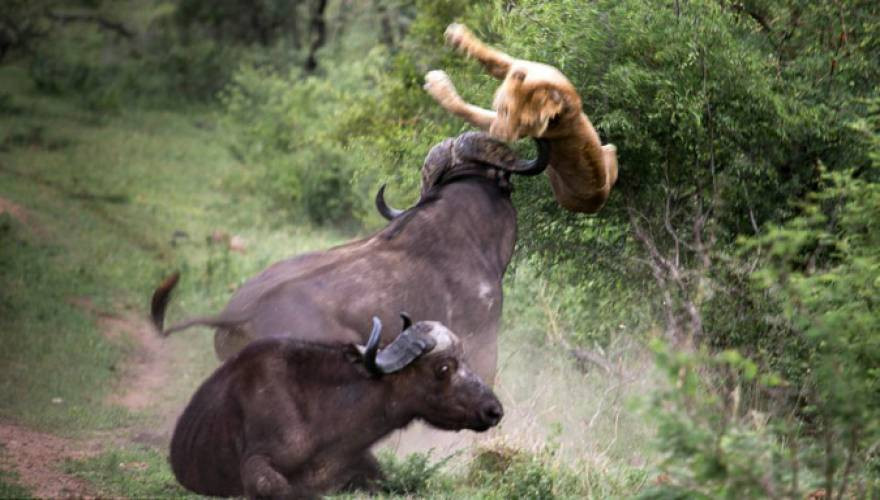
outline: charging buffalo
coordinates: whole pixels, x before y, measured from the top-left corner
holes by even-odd
[[[469,132],[438,144],[431,150],[423,164],[420,200],[405,212],[389,208],[383,199],[384,185],[377,195],[377,208],[390,222],[385,228],[368,237],[324,251],[309,253],[277,262],[239,288],[223,311],[215,315],[195,318],[167,328],[165,334],[199,324],[215,327],[215,347],[218,357],[224,361],[255,339],[284,334],[311,341],[365,342],[364,333],[358,328],[375,313],[387,323],[401,310],[409,311],[416,319],[439,320],[461,335],[468,363],[484,381],[493,384],[497,354],[497,335],[502,309],[502,279],[513,253],[516,237],[516,212],[510,198],[510,174],[537,175],[546,169],[550,152],[546,141],[537,140],[538,158],[528,161],[518,159],[509,147],[481,132]],[[152,313],[154,322],[161,332],[166,306],[178,275],[173,276],[154,292]]]

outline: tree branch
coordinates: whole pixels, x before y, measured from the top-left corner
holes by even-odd
[[[318,65],[316,57],[316,53],[324,44],[326,40],[326,24],[324,16],[327,5],[327,0],[315,0],[311,13],[310,26],[310,42],[308,55],[305,64],[305,71],[309,73],[316,71]]]

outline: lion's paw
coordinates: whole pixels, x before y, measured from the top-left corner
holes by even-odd
[[[445,31],[445,38],[447,43],[454,48],[461,50],[466,50],[466,47],[472,37],[470,30],[464,25],[458,23],[454,23],[449,25]]]
[[[425,75],[425,83],[423,88],[436,100],[442,105],[446,107],[450,106],[454,106],[460,103],[461,99],[456,90],[450,78],[446,72],[441,70],[432,70]]]

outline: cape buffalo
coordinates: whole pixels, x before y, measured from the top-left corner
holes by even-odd
[[[372,487],[382,473],[368,448],[383,436],[420,418],[444,430],[472,429],[481,432],[497,424],[503,415],[502,406],[490,389],[467,367],[458,338],[440,323],[429,321],[413,324],[404,315],[404,331],[384,350],[378,351],[381,323],[376,317],[367,346],[317,344],[282,336],[258,340],[227,361],[198,389],[178,422],[172,438],[170,460],[175,476],[182,485],[199,494],[221,496],[308,498],[348,487]]]
[[[195,325],[215,326],[215,348],[219,359],[226,360],[252,340],[284,333],[302,340],[356,343],[366,340],[358,327],[375,314],[387,323],[401,310],[409,311],[415,319],[440,321],[461,335],[468,363],[483,380],[492,385],[496,366],[497,333],[502,310],[502,278],[513,253],[516,236],[516,213],[510,198],[510,174],[537,175],[546,168],[550,152],[546,141],[538,140],[538,157],[532,161],[519,160],[507,146],[482,132],[469,132],[434,146],[422,167],[421,197],[415,206],[403,212],[388,208],[379,190],[376,207],[391,221],[385,228],[366,238],[327,250],[305,254],[277,262],[239,288],[223,311],[216,315],[192,319],[166,329],[165,334]],[[158,288],[153,297],[153,320],[161,331],[170,290],[176,284],[176,276]]]

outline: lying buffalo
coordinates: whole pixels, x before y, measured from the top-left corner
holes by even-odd
[[[382,474],[368,447],[385,435],[419,418],[438,428],[450,430],[469,429],[483,431],[497,424],[503,415],[502,406],[489,388],[467,368],[459,339],[439,322],[420,322],[413,325],[404,316],[404,331],[384,350],[378,351],[381,322],[374,317],[374,326],[366,346],[317,344],[280,336],[256,341],[227,361],[198,389],[177,423],[171,443],[170,464],[179,482],[190,490],[203,495],[285,498],[311,497],[349,487],[372,487]]]
[[[377,208],[392,222],[372,236],[325,251],[309,253],[278,262],[244,284],[220,314],[192,319],[166,329],[165,334],[195,325],[215,326],[215,348],[219,359],[226,360],[252,340],[282,334],[309,341],[365,342],[359,327],[377,312],[382,321],[391,321],[399,310],[406,310],[416,318],[440,321],[461,334],[468,362],[482,378],[492,385],[496,364],[496,340],[502,308],[502,278],[513,253],[516,236],[516,213],[510,198],[510,174],[537,175],[546,168],[550,150],[544,141],[538,141],[538,157],[532,161],[519,160],[505,144],[490,138],[483,132],[470,132],[440,143],[430,151],[422,168],[421,197],[415,206],[403,212],[391,209],[384,202],[382,189],[377,196]],[[158,288],[153,298],[153,319],[160,331],[174,278]]]

